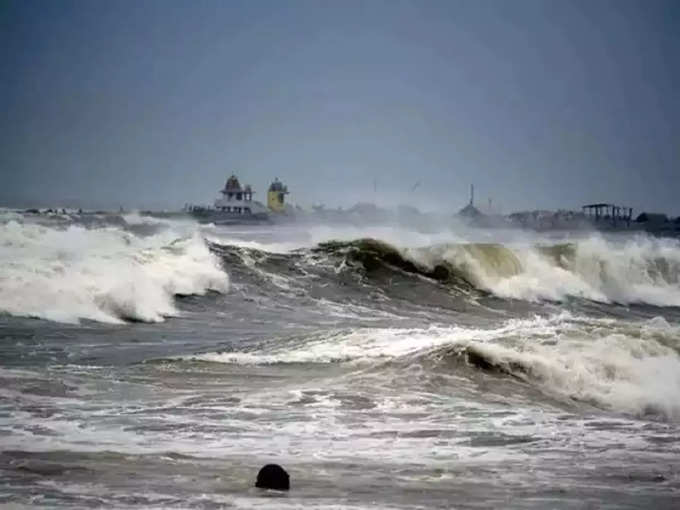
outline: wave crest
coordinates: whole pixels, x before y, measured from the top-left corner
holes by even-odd
[[[209,290],[224,292],[228,289],[228,276],[222,269],[218,260],[210,251],[200,236],[195,233],[180,237],[169,228],[154,235],[140,237],[116,227],[90,229],[72,225],[64,229],[12,221],[0,226],[0,260],[4,261],[0,269],[0,310],[13,315],[36,317],[62,322],[77,322],[81,319],[115,323],[127,320],[157,322],[177,313],[173,299],[175,295],[203,294]]]
[[[467,243],[447,244],[418,248],[401,248],[373,239],[363,239],[347,242],[329,242],[320,244],[315,250],[346,257],[348,261],[358,264],[369,276],[382,268],[390,268],[421,275],[463,289],[474,288],[492,293],[500,297],[533,301],[546,300],[560,301],[569,298],[581,298],[607,303],[644,303],[659,306],[680,306],[680,241],[672,239],[658,239],[641,236],[617,240],[594,237],[566,244],[548,245],[504,245],[489,243]]]
[[[382,378],[384,362],[398,362],[397,370],[406,370],[411,366],[428,366],[428,371],[434,378],[439,373],[453,370],[463,377],[461,362],[477,370],[519,380],[553,398],[560,398],[573,403],[584,403],[628,414],[680,420],[680,328],[668,324],[662,317],[639,323],[581,317],[563,314],[519,320],[514,318],[495,328],[479,329],[456,327],[433,327],[425,329],[367,328],[283,339],[248,352],[223,352],[199,354],[181,359],[233,364],[355,363],[364,374],[366,364],[374,367],[376,377]],[[485,391],[492,391],[493,386],[485,386]]]

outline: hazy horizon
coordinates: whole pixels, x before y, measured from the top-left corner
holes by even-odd
[[[475,183],[477,204],[485,209],[490,197],[497,212],[536,209],[579,209],[584,203],[607,202],[680,216],[680,30],[680,3],[671,1],[457,2],[364,1],[360,2],[176,2],[2,1],[0,98],[5,114],[0,127],[1,206],[179,208],[186,203],[211,203],[231,172],[256,189],[256,199],[264,201],[268,184],[277,176],[289,186],[291,203],[347,207],[364,200],[384,205],[409,204],[426,211],[455,212],[467,203],[470,183]]]

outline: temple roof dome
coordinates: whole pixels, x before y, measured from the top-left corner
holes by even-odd
[[[242,189],[240,183],[238,179],[235,175],[232,174],[227,180],[225,186],[224,191],[231,192],[238,192],[242,191]]]
[[[275,178],[275,179],[271,184],[269,188],[269,192],[270,191],[282,192],[287,193],[287,187],[283,185],[283,183],[277,178]]]

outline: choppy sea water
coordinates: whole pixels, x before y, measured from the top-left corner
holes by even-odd
[[[137,216],[39,217],[4,211],[0,221],[0,505],[19,507],[196,508],[677,508],[680,497],[680,248],[678,240],[592,235],[558,239],[503,232],[474,233],[454,230],[424,233],[397,227],[216,227]],[[292,490],[286,494],[253,488],[258,468],[273,461],[290,471]]]

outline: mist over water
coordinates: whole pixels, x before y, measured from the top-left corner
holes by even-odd
[[[389,225],[214,226],[134,214],[34,216],[5,210],[0,217],[0,324],[1,333],[0,398],[2,503],[30,506],[184,507],[448,508],[457,500],[460,507],[577,508],[584,504],[632,508],[651,503],[670,509],[679,494],[680,412],[680,243],[673,239],[580,232],[566,235]],[[291,472],[293,490],[285,497],[267,497],[251,487],[258,468],[274,460]]]
[[[0,275],[3,284],[0,290],[0,310],[16,315],[22,315],[64,322],[75,322],[82,318],[105,322],[118,322],[129,320],[154,322],[176,313],[173,297],[177,294],[204,294],[209,290],[226,292],[228,288],[228,276],[197,233],[187,232],[182,238],[172,229],[164,229],[152,235],[138,236],[127,230],[114,226],[90,229],[80,225],[71,225],[63,228],[11,220],[0,225],[0,236],[3,240],[0,255],[4,263]]]
[[[0,508],[214,509],[223,508],[419,509],[680,509],[680,94],[680,4],[677,0],[553,1],[358,0],[269,2],[160,0],[106,2],[15,0],[0,5]],[[253,486],[258,470],[269,462],[283,465],[291,476],[290,492],[263,491]]]

